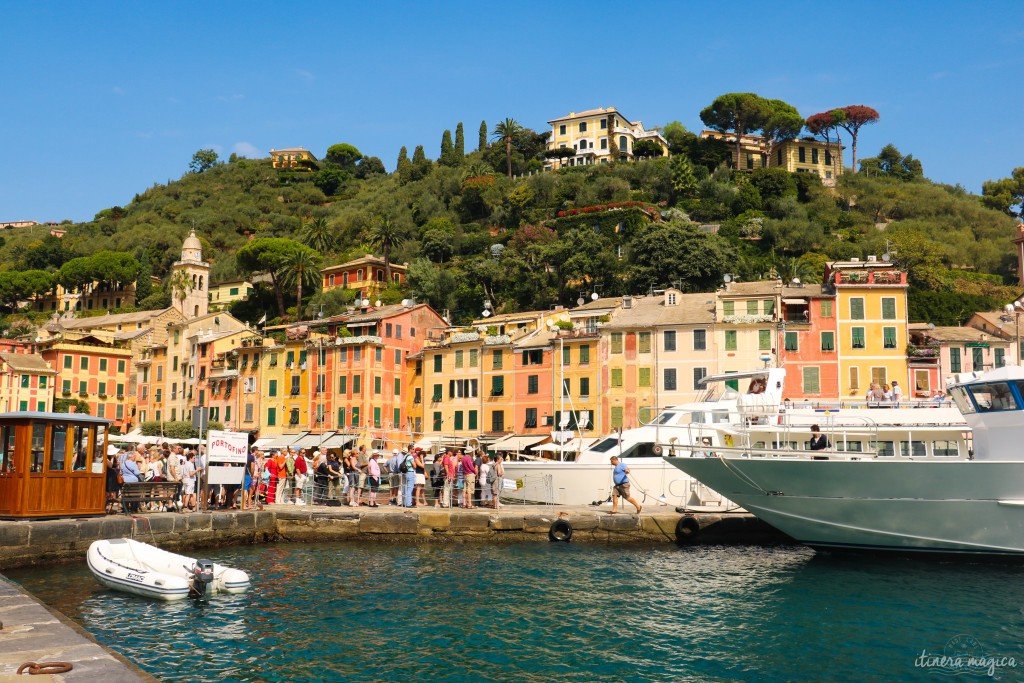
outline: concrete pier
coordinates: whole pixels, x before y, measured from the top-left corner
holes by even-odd
[[[571,542],[655,544],[678,543],[677,526],[682,515],[669,508],[647,508],[640,514],[621,512],[614,515],[591,507],[510,506],[497,509],[400,508],[389,506],[367,508],[273,505],[261,511],[221,511],[209,513],[149,513],[132,516],[114,515],[97,518],[0,522],[0,569],[82,559],[93,540],[128,537],[179,552],[197,548],[282,541],[309,542],[368,540],[396,542],[496,542],[547,541],[555,521],[568,522],[572,531]],[[697,529],[683,540],[688,544],[741,544],[784,541],[788,538],[747,513],[695,514]]]
[[[102,681],[106,683],[149,683],[157,680],[99,644],[84,630],[58,613],[50,610],[18,586],[0,577],[0,683],[11,681]],[[69,662],[73,668],[67,673],[22,677],[15,673],[26,662]]]

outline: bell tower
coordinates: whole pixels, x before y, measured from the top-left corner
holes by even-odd
[[[208,313],[209,297],[209,278],[210,264],[202,260],[202,245],[193,228],[189,235],[183,242],[181,259],[173,264],[171,271],[172,306],[188,318],[202,317]]]

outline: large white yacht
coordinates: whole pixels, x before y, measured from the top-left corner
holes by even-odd
[[[1024,367],[1005,367],[972,377],[950,388],[963,423],[947,409],[863,411],[886,419],[857,425],[822,426],[833,445],[822,451],[806,451],[807,426],[780,424],[773,434],[762,429],[722,429],[706,457],[667,457],[673,465],[719,491],[780,530],[816,549],[863,550],[945,555],[1024,556],[1024,456],[1019,445],[1024,436]]]
[[[633,495],[641,504],[656,503],[685,507],[697,511],[718,511],[736,509],[735,505],[667,463],[662,457],[662,448],[669,454],[686,453],[714,433],[714,426],[739,421],[743,412],[766,415],[778,412],[786,372],[784,368],[767,368],[760,370],[704,377],[705,392],[699,401],[666,408],[650,423],[601,438],[572,458],[552,459],[536,457],[504,462],[505,478],[520,480],[522,489],[503,492],[502,497],[526,501],[570,505],[585,505],[609,499],[612,486],[610,456],[618,455],[629,467]],[[737,384],[741,389],[731,388],[728,383]]]

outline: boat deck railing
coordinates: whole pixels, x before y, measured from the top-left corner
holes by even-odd
[[[815,451],[782,447],[771,448],[765,447],[759,448],[742,446],[714,446],[701,449],[695,449],[689,457],[723,457],[764,458],[794,460],[819,460],[842,461],[874,460],[887,461],[920,461],[925,460],[952,461],[972,458],[969,452],[956,455],[903,455],[898,453],[884,454],[875,448],[867,448],[862,451],[838,451],[833,448]]]

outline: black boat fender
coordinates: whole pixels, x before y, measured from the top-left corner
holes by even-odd
[[[572,524],[567,520],[563,519],[559,519],[553,522],[549,530],[549,540],[553,542],[570,542],[573,532]]]
[[[695,542],[700,532],[700,524],[697,518],[691,515],[685,515],[679,519],[676,525],[675,532],[677,541],[682,544],[691,544]]]

